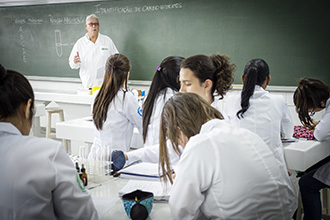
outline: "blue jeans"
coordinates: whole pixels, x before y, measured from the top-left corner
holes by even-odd
[[[304,210],[304,220],[321,220],[322,214],[322,208],[320,196],[320,190],[329,186],[321,182],[314,178],[313,177],[313,176],[317,169],[312,170],[306,173],[300,178],[299,183],[301,196]]]

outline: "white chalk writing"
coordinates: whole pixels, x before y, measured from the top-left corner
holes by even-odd
[[[56,53],[58,57],[62,57],[63,52],[62,48],[68,46],[72,47],[74,44],[74,42],[70,43],[62,43],[62,38],[61,31],[57,29],[56,31],[55,29],[55,45]]]
[[[44,20],[39,18],[27,18],[26,21],[27,19],[27,24],[43,24]]]
[[[49,14],[49,18],[50,24],[54,25],[63,24],[80,24],[85,23],[85,18],[76,16],[77,17],[58,17],[56,18],[52,16],[54,15]]]
[[[57,56],[60,57],[62,56],[62,41],[61,34],[60,30],[55,30],[55,45]]]
[[[178,3],[162,5],[146,5],[134,7],[124,6],[126,7],[102,7],[102,5],[100,4],[95,5],[95,14],[101,14],[120,13],[133,13],[150,12],[175,9],[180,9],[183,7],[181,2]]]
[[[24,63],[27,63],[26,51],[25,46],[25,41],[23,33],[23,30],[20,26],[19,28],[19,41],[22,51],[22,58]]]

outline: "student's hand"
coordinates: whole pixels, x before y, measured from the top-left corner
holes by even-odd
[[[172,179],[174,180],[176,176],[176,174],[174,172],[172,175]]]
[[[116,173],[118,171],[123,168],[126,162],[125,156],[123,151],[119,150],[116,150],[112,152],[111,159],[112,163],[111,165],[112,173],[111,173],[112,175]]]
[[[79,53],[77,50],[77,54],[78,55],[74,56],[74,63],[77,64],[75,63],[80,63],[80,58]]]
[[[313,121],[313,122],[310,127],[306,128],[309,130],[314,132],[315,128],[320,121]]]

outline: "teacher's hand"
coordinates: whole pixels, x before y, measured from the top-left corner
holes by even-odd
[[[77,64],[75,63],[80,63],[80,58],[79,53],[77,50],[77,54],[78,55],[74,56],[74,63]]]

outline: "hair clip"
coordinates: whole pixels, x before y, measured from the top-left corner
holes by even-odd
[[[115,70],[117,68],[114,66],[112,66],[112,69]]]
[[[160,71],[162,68],[159,66],[157,66],[157,71]]]

